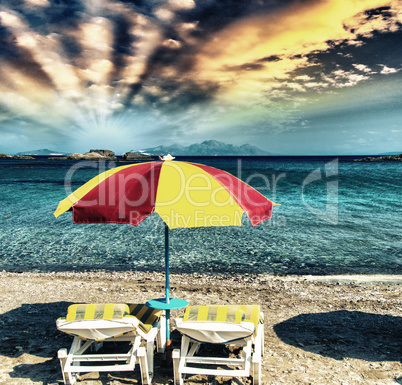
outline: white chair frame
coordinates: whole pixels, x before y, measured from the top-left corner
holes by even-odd
[[[227,343],[226,345],[239,345],[243,347],[239,358],[203,357],[195,356],[201,344],[199,341],[194,340],[186,335],[182,335],[181,349],[176,349],[173,351],[174,381],[174,385],[183,385],[185,375],[207,375],[237,377],[247,377],[252,376],[254,385],[261,385],[261,364],[264,353],[264,331],[263,324],[259,323],[255,335],[248,338]],[[242,367],[240,369],[213,369],[202,367],[204,365],[218,365]]]
[[[121,336],[107,339],[102,341],[84,340],[82,338],[75,336],[69,351],[65,348],[58,350],[58,355],[65,385],[73,385],[77,380],[79,373],[96,372],[133,371],[137,363],[139,363],[141,375],[142,384],[147,385],[151,384],[153,376],[154,366],[154,345],[156,341],[157,353],[164,353],[166,346],[166,326],[165,317],[163,314],[159,320],[148,333],[144,333],[139,329]],[[116,354],[95,354],[105,343],[127,341],[131,342],[129,351]],[[93,366],[85,365],[81,366],[81,362],[99,363]],[[105,362],[114,362],[117,364],[109,365],[101,365]],[[143,339],[146,343],[146,347],[140,346]],[[85,353],[90,349],[92,352],[89,354]]]

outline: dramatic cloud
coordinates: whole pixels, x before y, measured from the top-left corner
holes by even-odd
[[[397,49],[402,37],[402,4],[397,0],[311,0],[307,1],[251,0],[244,1],[148,0],[131,2],[114,0],[20,0],[3,2],[0,8],[0,134],[2,138],[0,152],[23,150],[36,143],[68,151],[84,151],[90,146],[112,147],[117,151],[156,144],[160,141],[187,143],[208,138],[215,138],[240,144],[250,142],[275,152],[270,146],[297,132],[317,135],[316,127],[331,117],[331,131],[345,125],[341,117],[333,117],[334,106],[339,104],[348,110],[348,90],[369,90],[377,102],[376,90],[386,85],[389,98],[393,101],[400,91],[388,79],[401,77],[401,52]],[[385,119],[394,138],[400,138],[397,109],[394,102],[395,110]],[[355,123],[361,128],[362,104],[355,103]],[[378,116],[377,121],[384,123],[384,116]],[[325,105],[331,98],[333,105]],[[320,109],[320,118],[315,114]]]

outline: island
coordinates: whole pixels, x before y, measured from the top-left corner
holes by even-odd
[[[61,152],[47,149],[47,148],[43,149],[40,149],[27,151],[21,152],[16,153],[16,155],[33,156],[39,156],[43,157],[46,156],[65,156],[69,154],[67,153]]]
[[[47,159],[57,159],[57,160],[61,159],[82,160],[97,160],[116,161],[117,159],[114,152],[109,150],[105,150],[91,149],[90,151],[83,154],[79,153],[75,153],[67,155],[63,157],[50,157]]]
[[[125,161],[151,160],[155,159],[151,156],[150,155],[138,152],[134,152],[130,151],[122,155],[122,160]]]
[[[0,159],[35,159],[35,158],[31,156],[19,155],[10,155],[0,153]]]
[[[127,152],[123,154],[121,159],[117,158],[114,152],[110,150],[98,149],[91,149],[90,151],[83,154],[79,153],[75,153],[71,154],[61,157],[50,157],[47,159],[54,159],[58,160],[62,159],[73,160],[83,160],[104,161],[125,162],[123,161],[153,160],[153,157],[146,154],[134,152]]]
[[[373,157],[365,157],[367,158],[354,159],[354,161],[361,162],[366,162],[385,161],[402,161],[402,154],[398,154],[396,155],[392,155]]]

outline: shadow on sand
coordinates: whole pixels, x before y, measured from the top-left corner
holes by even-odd
[[[34,382],[39,382],[45,384],[63,384],[57,352],[61,347],[70,348],[72,337],[57,330],[55,320],[65,314],[68,307],[73,303],[65,302],[53,302],[55,303],[24,304],[20,307],[4,314],[0,314],[0,356],[15,358],[18,363],[9,374],[11,378],[20,379],[27,378]],[[119,378],[120,383],[135,384],[141,383],[138,369],[138,376],[136,372],[124,377],[134,377],[126,380],[112,374],[101,373],[100,378],[93,379],[95,383],[110,384],[113,378]],[[90,382],[91,378],[86,380]]]
[[[62,379],[57,353],[58,349],[62,347],[68,347],[71,343],[71,337],[60,332],[56,328],[56,319],[66,313],[66,309],[72,303],[64,302],[56,302],[53,303],[24,304],[20,307],[0,315],[0,355],[17,359],[20,364],[15,366],[9,376],[15,378],[29,378],[33,381],[42,381],[43,384],[54,383]]]
[[[334,312],[302,314],[275,325],[274,330],[279,338],[286,343],[304,350],[339,360],[348,357],[374,362],[383,361],[402,361],[402,317],[374,314],[356,311],[334,311]]]
[[[63,384],[61,371],[57,353],[60,348],[71,348],[72,337],[57,330],[56,325],[56,319],[66,314],[67,309],[71,302],[54,302],[51,303],[24,304],[20,307],[0,315],[0,361],[4,357],[9,357],[15,359],[16,364],[8,375],[12,378],[19,379],[26,379],[46,385]],[[95,378],[86,377],[86,383],[109,384],[117,378],[120,384],[141,384],[139,365],[136,365],[134,372],[124,372],[96,373]],[[155,381],[172,377],[172,370],[164,365],[164,355],[156,355],[155,360]]]

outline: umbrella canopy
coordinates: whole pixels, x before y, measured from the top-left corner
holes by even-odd
[[[174,161],[157,161],[153,162],[125,165],[103,172],[86,183],[60,202],[54,214],[57,217],[66,211],[73,210],[73,223],[124,223],[136,226],[154,212],[158,213],[162,219],[170,229],[188,227],[219,226],[240,226],[244,211],[254,226],[271,217],[273,203],[250,186],[227,172],[205,165]]]

